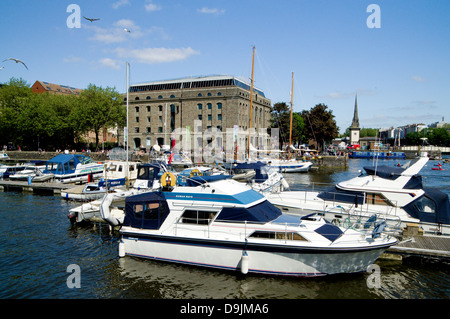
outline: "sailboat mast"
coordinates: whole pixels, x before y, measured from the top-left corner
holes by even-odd
[[[129,111],[129,64],[128,62],[126,63],[127,69],[127,112],[126,127],[127,125],[126,134],[126,141],[125,139],[126,147],[126,169],[125,171],[126,175],[125,175],[128,180],[129,173],[129,169],[128,160],[129,157],[128,154],[128,150],[129,142],[128,144],[129,129],[129,125],[128,120],[129,122],[129,115],[128,117]]]
[[[292,72],[292,78],[291,95],[291,104],[290,121],[290,135],[288,148],[289,160],[291,157],[291,150],[292,136],[292,132],[293,114],[293,92],[294,76],[294,72]]]
[[[250,109],[249,118],[250,116],[249,123],[249,132],[247,150],[247,160],[249,160],[250,147],[251,135],[252,114],[252,110],[253,94],[253,88],[254,66],[255,48],[255,46],[253,46],[253,51],[252,66],[251,85],[250,104]]]

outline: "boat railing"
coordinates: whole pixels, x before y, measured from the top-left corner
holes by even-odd
[[[246,221],[233,221],[232,223],[226,220],[203,219],[203,223],[197,223],[197,219],[180,216],[176,219],[174,230],[174,235],[180,235],[180,231],[197,231],[203,228],[204,236],[208,239],[212,237],[211,227],[214,227],[214,234],[230,235],[241,240],[247,240],[255,231],[260,231],[272,235],[266,239],[271,239],[286,243],[299,240],[306,241],[307,233],[316,233],[313,229],[304,228],[300,229],[301,221],[294,223],[277,223],[277,228],[265,229],[260,227],[261,223],[257,223]],[[365,236],[372,236],[377,230],[377,226],[381,225],[384,221],[383,216],[377,216],[371,220],[363,219],[354,220],[352,219],[347,220],[342,224],[335,225],[342,229],[350,238]],[[396,227],[387,227],[380,230],[380,234],[382,233],[389,237],[397,235]],[[321,214],[308,217],[311,219],[321,219]],[[351,229],[357,232],[350,234],[346,232]],[[224,227],[221,231],[219,227]],[[198,226],[197,230],[194,226]],[[330,233],[329,235],[335,235]]]
[[[401,221],[400,217],[396,216],[388,215],[378,212],[374,212],[370,215],[354,212],[347,212],[346,218],[342,219],[332,219],[331,222],[333,224],[344,228],[345,229],[352,229],[361,232],[373,232],[380,223],[384,222],[385,226],[382,232],[390,236],[395,236],[399,235],[402,231],[401,226]],[[341,206],[337,206],[333,208],[345,210]]]

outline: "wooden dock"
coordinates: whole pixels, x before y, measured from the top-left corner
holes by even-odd
[[[30,184],[26,181],[10,181],[0,180],[0,191],[9,191],[30,192],[35,193],[56,194],[60,194],[62,189],[67,189],[73,187],[73,185],[52,182],[34,183],[30,183]]]
[[[425,258],[444,259],[450,260],[450,237],[444,236],[434,236],[430,235],[424,236],[418,235],[402,241],[398,244],[389,248],[386,253],[397,255],[401,255],[403,259],[404,258],[413,257]]]

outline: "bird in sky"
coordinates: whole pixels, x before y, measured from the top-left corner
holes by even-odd
[[[125,31],[129,33],[131,32],[131,30],[124,28],[124,32]]]
[[[3,61],[4,62],[9,60],[17,62],[15,63],[20,63],[24,65],[27,70],[28,70],[28,68],[24,62],[20,60],[14,58],[10,58]]]
[[[88,18],[84,16],[82,17],[91,22],[96,21],[101,19],[99,18]]]
[[[4,67],[0,67],[0,71],[4,69]]]

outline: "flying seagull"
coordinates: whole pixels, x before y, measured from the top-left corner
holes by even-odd
[[[3,65],[1,68],[0,66],[0,70],[3,70],[4,69]]]
[[[3,61],[4,62],[9,60],[14,61],[17,63],[22,63],[28,71],[28,68],[24,62],[20,60],[12,58],[10,58]]]
[[[88,18],[84,16],[82,17],[91,22],[96,21],[101,19],[98,18]]]
[[[125,31],[129,33],[131,32],[131,30],[124,28],[124,32]]]

